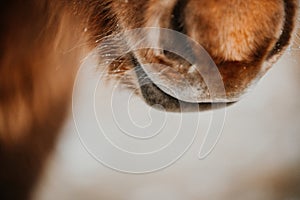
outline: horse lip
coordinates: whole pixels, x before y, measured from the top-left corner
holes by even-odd
[[[138,81],[140,88],[141,93],[146,103],[151,106],[158,109],[162,108],[166,111],[171,112],[192,112],[205,111],[218,108],[223,108],[236,102],[237,101],[211,102],[192,103],[176,99],[176,98],[162,91],[147,75],[141,66],[141,65],[133,55],[131,55],[134,66],[135,71]]]

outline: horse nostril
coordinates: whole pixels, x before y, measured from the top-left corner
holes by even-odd
[[[171,28],[174,30],[185,34],[186,33],[185,26],[185,10],[188,0],[177,0],[177,2],[173,10],[171,20]]]

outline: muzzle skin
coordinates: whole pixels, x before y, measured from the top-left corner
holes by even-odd
[[[134,15],[134,11],[130,9],[130,5],[123,3],[112,3],[112,8],[119,6],[129,10],[128,15],[130,20],[116,11],[118,27],[131,27],[131,30],[146,29],[140,34],[124,34],[124,38],[129,47],[139,46],[138,50],[134,50],[128,57],[130,68],[136,67],[143,70],[155,87],[140,86],[142,95],[147,103],[151,105],[155,102],[173,110],[181,110],[170,101],[171,106],[166,103],[170,96],[182,102],[203,104],[218,103],[232,103],[240,100],[244,95],[248,93],[279,58],[289,44],[294,30],[297,12],[298,2],[293,0],[256,1],[240,1],[234,0],[230,1],[220,0],[209,1],[187,0],[151,1],[151,4],[142,5],[136,1],[146,16],[142,21]],[[139,73],[137,79],[141,79]],[[155,90],[159,89],[162,93]]]

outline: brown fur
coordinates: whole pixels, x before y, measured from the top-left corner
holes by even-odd
[[[71,8],[59,3],[43,1],[1,1],[1,33],[0,88],[0,161],[1,165],[0,176],[0,199],[26,199],[32,186],[37,179],[47,157],[56,140],[57,134],[63,122],[68,110],[68,105],[72,89],[74,76],[83,52],[80,48],[69,51],[80,39],[83,32],[75,26],[81,22],[75,19]]]
[[[163,1],[159,0],[115,0],[88,0],[84,1],[76,0],[5,0],[1,3],[0,16],[0,127],[0,199],[27,199],[38,178],[49,153],[54,145],[58,133],[68,112],[71,93],[75,74],[81,60],[89,51],[97,46],[105,36],[113,34],[123,30],[142,27],[153,26],[175,29],[188,35],[205,47],[217,64],[223,78],[227,95],[241,93],[256,78],[260,75],[262,64],[266,61],[286,48],[294,26],[296,0],[208,0],[167,0]],[[125,56],[120,65],[112,68],[112,74],[118,67],[126,70],[134,67],[134,62],[130,56]],[[158,99],[158,96],[149,96],[149,99]]]

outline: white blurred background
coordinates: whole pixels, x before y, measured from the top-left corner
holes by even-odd
[[[211,154],[204,160],[198,160],[199,150],[211,118],[211,112],[204,112],[199,114],[183,114],[192,119],[199,117],[199,127],[194,143],[182,157],[170,166],[152,173],[138,175],[119,172],[103,165],[91,156],[83,146],[76,131],[75,125],[71,114],[65,127],[59,143],[50,161],[47,169],[37,191],[36,200],[62,199],[67,200],[79,200],[83,199],[94,200],[102,199],[107,200],[113,199],[136,200],[151,200],[155,199],[170,200],[184,199],[188,200],[213,199],[269,200],[283,199],[300,200],[300,51],[294,50],[286,53],[258,84],[255,89],[242,100],[234,105],[227,108],[225,123],[221,138]],[[133,99],[129,107],[132,111],[132,120],[141,125],[145,125],[149,122],[149,107],[145,105],[139,97],[132,97]],[[97,101],[96,108],[104,116],[110,116],[113,111],[108,103],[111,99],[110,95],[115,92],[110,84],[100,86],[101,92],[95,97]],[[168,137],[176,131],[178,120],[182,114],[167,114],[150,109],[153,119],[167,120],[163,131]],[[104,131],[112,132],[115,140],[120,135],[125,136],[122,132],[116,128],[116,123],[108,119],[103,121]],[[89,113],[83,110],[80,119],[86,126],[86,130],[98,133],[100,128],[91,123]],[[79,91],[76,97],[84,108],[89,101],[84,95],[84,91]],[[122,91],[112,98],[114,102],[127,102],[128,98]],[[187,134],[196,130],[192,120],[189,128],[184,130]],[[82,90],[91,86],[82,85]],[[124,113],[130,112],[124,106]],[[122,114],[119,108],[116,114]],[[129,145],[125,148],[134,148]],[[94,140],[97,147],[98,141]]]

